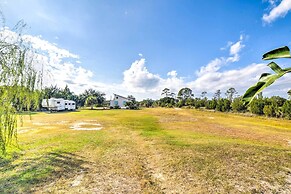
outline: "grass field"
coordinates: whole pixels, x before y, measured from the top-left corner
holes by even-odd
[[[33,114],[31,121],[28,116],[24,116],[24,126],[20,127],[18,136],[19,148],[14,147],[9,149],[10,157],[0,158],[0,193],[89,193],[291,193],[291,122],[287,120],[270,119],[261,117],[248,117],[234,114],[178,109],[164,109],[159,108],[133,111],[127,110],[85,110],[78,112],[69,112],[49,114],[45,113]]]

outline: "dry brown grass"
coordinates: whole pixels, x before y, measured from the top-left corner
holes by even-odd
[[[198,111],[193,110],[161,109],[157,108],[136,111],[122,110],[104,110],[85,111],[70,113],[44,114],[44,113],[33,115],[32,121],[25,117],[24,127],[19,130],[19,139],[21,150],[11,148],[10,153],[14,152],[13,157],[0,159],[0,192],[15,193],[19,192],[52,193],[263,193],[290,193],[291,156],[290,156],[291,122],[286,120],[269,119],[260,117],[244,117],[240,115]],[[87,123],[89,129],[89,123],[99,123],[103,128],[99,131],[76,131],[69,128],[77,122]]]

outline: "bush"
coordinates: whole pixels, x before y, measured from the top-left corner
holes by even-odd
[[[264,113],[263,111],[265,103],[263,99],[261,98],[257,99],[255,99],[251,102],[250,107],[250,112],[254,114],[262,115]]]
[[[205,106],[207,110],[208,109],[215,109],[217,104],[217,102],[214,98],[213,100],[209,100],[207,101]]]
[[[244,104],[240,96],[239,98],[235,98],[231,104],[231,107],[233,111],[238,112],[245,112],[247,108]]]
[[[223,99],[223,105],[222,110],[223,112],[227,112],[230,111],[231,107],[231,101],[228,99]]]
[[[275,111],[273,106],[271,105],[265,105],[263,109],[263,113],[268,117],[272,117],[275,116]]]
[[[135,110],[139,109],[138,103],[135,101],[127,101],[129,102],[125,102],[127,103],[125,104],[127,108]]]
[[[284,103],[282,108],[283,116],[289,119],[291,119],[291,100],[286,100],[288,101],[284,101],[286,102]]]
[[[223,99],[219,99],[217,102],[215,109],[217,111],[222,111],[223,109]]]

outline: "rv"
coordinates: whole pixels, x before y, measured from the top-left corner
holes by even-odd
[[[49,99],[43,99],[41,104],[43,108],[47,108],[50,111],[57,111],[70,110],[74,110],[76,109],[76,105],[75,101],[69,100],[65,100],[62,98],[51,98]]]

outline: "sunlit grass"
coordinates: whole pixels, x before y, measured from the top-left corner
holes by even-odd
[[[33,114],[31,121],[28,116],[24,115],[24,125],[19,130],[19,147],[10,147],[8,157],[0,159],[0,192],[78,192],[81,188],[89,192],[114,193],[195,193],[216,192],[220,193],[255,192],[288,192],[288,177],[290,180],[290,158],[291,122],[286,120],[270,119],[259,117],[245,117],[240,115],[191,110],[162,109],[158,108],[134,111],[128,110],[85,110],[78,112],[70,112],[50,114],[44,113]],[[100,124],[103,128],[99,130],[85,131],[71,130],[71,126],[79,122]]]

